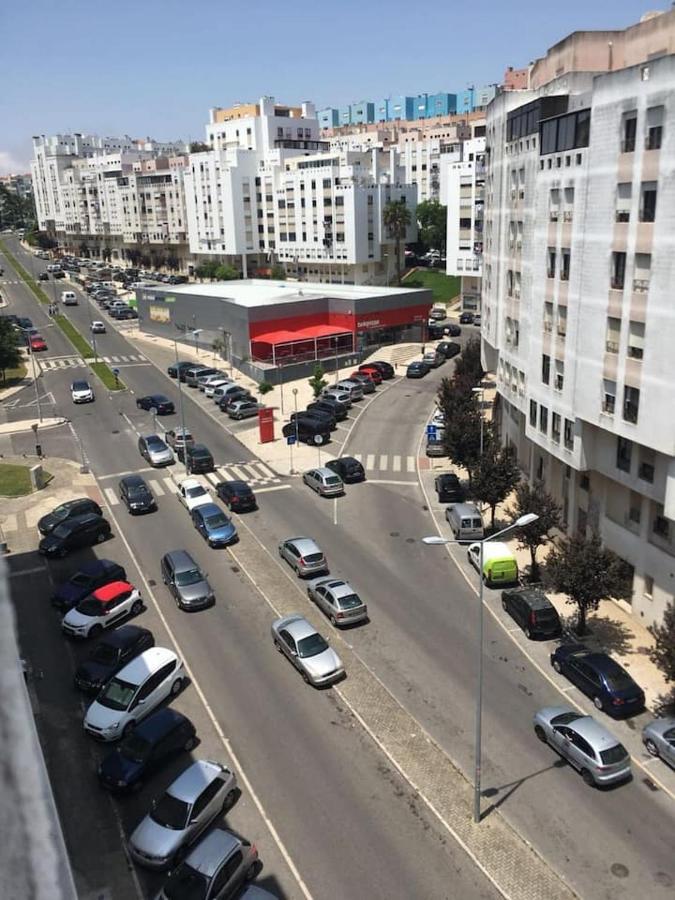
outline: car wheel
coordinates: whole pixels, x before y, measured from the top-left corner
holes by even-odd
[[[546,735],[544,729],[539,725],[535,725],[534,731],[538,739],[543,743],[547,743]]]
[[[138,615],[142,612],[143,606],[142,600],[138,599],[133,604],[131,609],[131,613],[134,617]]]
[[[184,751],[191,752],[196,747],[198,742],[196,736],[193,735],[188,738],[183,747]]]
[[[334,615],[331,614],[329,617],[329,620],[332,626],[337,627],[337,621]]]
[[[647,750],[650,754],[655,757],[659,757],[659,750],[657,746],[651,738],[647,738],[644,743]]]
[[[530,627],[526,627],[524,631],[525,635],[529,641],[530,640],[532,639],[532,634],[529,628]]]
[[[562,668],[560,663],[556,658],[552,663],[553,668],[556,672],[560,673],[562,672]]]
[[[100,624],[96,624],[90,629],[88,633],[89,637],[95,638],[99,636],[103,630],[102,626]]]
[[[124,727],[122,733],[122,737],[126,737],[132,732],[135,727],[135,722],[131,719]]]
[[[183,685],[183,681],[181,678],[177,678],[173,683],[171,687],[171,696],[175,697],[181,690]]]
[[[508,611],[507,608],[507,604],[505,600],[503,598],[502,600],[502,607],[504,611]]]
[[[323,444],[324,443],[324,439],[322,435],[318,434],[313,436],[313,443],[318,446]]]
[[[309,685],[310,684],[310,680],[306,672],[301,670],[301,674],[303,679],[305,683]]]
[[[602,711],[604,708],[604,704],[602,700],[599,696],[595,696],[593,699],[594,706],[599,710]]]
[[[237,795],[237,791],[235,789],[231,789],[227,794],[223,803],[222,809],[225,813],[231,809],[236,799]]]
[[[590,787],[595,787],[596,785],[595,781],[590,771],[586,769],[582,769],[581,774],[582,778],[585,784]]]

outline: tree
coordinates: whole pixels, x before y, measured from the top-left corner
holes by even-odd
[[[481,429],[481,414],[475,394],[471,390],[471,386],[464,379],[442,379],[438,394],[438,405],[445,415],[445,426],[443,436],[444,449],[453,463],[466,469],[470,484],[472,484],[473,473],[480,459]],[[491,423],[483,422],[483,441],[486,446],[486,433],[488,442]]]
[[[218,355],[222,358],[227,348],[227,344],[224,337],[219,336],[213,339],[211,347],[215,355]]]
[[[517,535],[519,539],[519,548],[529,550],[531,562],[530,573],[530,581],[539,581],[539,567],[536,557],[537,550],[547,545],[551,541],[550,532],[556,529],[562,528],[562,512],[560,506],[552,495],[546,491],[544,484],[541,480],[535,480],[532,484],[522,480],[516,489],[514,506],[509,510],[509,515],[516,519],[529,513],[535,513],[539,518],[529,525],[517,530]]]
[[[180,263],[178,258],[175,254],[170,252],[166,259],[167,265],[171,272],[176,272],[179,268]]]
[[[655,646],[649,652],[650,659],[661,671],[664,675],[667,683],[675,685],[675,603],[672,599],[666,607],[662,623],[658,625],[653,625],[649,629],[655,641]],[[670,696],[669,705],[675,707],[675,689]]]
[[[284,266],[277,263],[272,266],[270,273],[270,280],[286,280],[286,272]]]
[[[445,254],[447,227],[447,207],[441,204],[438,200],[434,199],[420,202],[416,208],[416,215],[420,236],[420,242],[428,249],[434,248],[439,250],[442,256]]]
[[[320,363],[314,366],[314,374],[309,380],[310,387],[312,388],[313,394],[315,399],[319,397],[324,388],[329,384],[324,378],[324,370]]]
[[[195,153],[206,152],[212,149],[208,144],[200,141],[194,141],[190,143],[189,153]]]
[[[235,280],[240,279],[241,276],[239,272],[234,266],[225,264],[219,264],[215,270],[215,276],[216,280],[222,281]]]
[[[19,340],[18,333],[5,318],[0,318],[0,371],[2,374],[2,380],[4,383],[6,370],[16,368],[20,365],[22,358],[19,346]]]
[[[196,267],[195,272],[196,276],[201,279],[206,279],[213,280],[216,278],[216,274],[219,264],[214,260],[205,260]]]
[[[266,395],[268,393],[274,389],[274,387],[271,383],[266,381],[261,381],[257,388],[258,393],[262,396]]]
[[[461,354],[456,360],[454,373],[455,377],[465,377],[475,385],[481,381],[485,373],[481,361],[481,346],[479,338],[472,337],[465,344]]]
[[[401,285],[401,244],[404,240],[408,229],[411,223],[411,214],[404,199],[396,201],[389,201],[385,206],[383,212],[383,222],[388,231],[389,235],[395,242],[395,246],[397,277],[398,284]]]
[[[582,534],[563,538],[552,550],[547,560],[546,573],[546,582],[554,590],[568,595],[568,602],[577,606],[576,634],[580,636],[586,633],[586,621],[588,610],[597,610],[601,600],[612,597],[627,599],[630,595],[632,586],[627,564],[611,551],[603,547],[597,533],[588,538]]]
[[[517,462],[515,450],[512,446],[499,446],[498,440],[492,435],[492,429],[488,429],[486,433],[490,435],[488,442],[484,442],[484,451],[478,462],[472,478],[472,491],[475,498],[489,506],[491,513],[491,530],[494,530],[496,506],[507,498],[519,482],[521,475]]]

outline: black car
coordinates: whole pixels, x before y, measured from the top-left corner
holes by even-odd
[[[40,272],[38,276],[38,280],[41,281],[48,281],[49,279],[49,274],[46,272]]]
[[[522,629],[528,639],[550,639],[559,637],[563,631],[557,611],[551,602],[541,590],[533,587],[509,589],[502,592],[502,607]]]
[[[605,653],[593,651],[580,644],[565,644],[556,648],[550,657],[553,668],[565,676],[592,700],[596,707],[614,717],[627,716],[643,711],[645,699],[644,692],[625,669],[618,663]]]
[[[34,328],[32,320],[29,317],[19,316],[16,319],[16,323],[21,330],[26,330]]]
[[[359,461],[352,457],[347,456],[325,462],[326,467],[330,469],[340,476],[343,482],[348,483],[354,483],[367,480],[364,467]]]
[[[235,390],[231,391],[227,394],[222,396],[219,401],[218,405],[221,411],[226,412],[229,406],[236,401],[249,401],[254,399],[248,390],[242,387],[240,387]]]
[[[133,514],[149,512],[157,509],[157,504],[154,496],[145,480],[139,475],[132,474],[124,477],[119,482],[118,487],[121,500],[126,506],[129,513]]]
[[[474,313],[466,311],[461,313],[459,320],[460,325],[465,324],[473,324],[474,320]]]
[[[452,473],[443,473],[435,477],[434,485],[438,496],[438,501],[442,503],[461,503],[464,499],[464,492],[461,486],[458,476]]]
[[[447,359],[451,359],[461,352],[461,347],[458,343],[449,341],[442,341],[436,346],[436,351],[441,354]]]
[[[325,422],[328,426],[330,430],[335,430],[337,424],[335,416],[330,412],[313,408],[312,410],[299,411],[298,413],[292,413],[289,418],[292,423],[297,418],[309,418],[318,419]]]
[[[384,361],[375,361],[373,362],[369,362],[368,365],[377,368],[381,373],[384,380],[392,379],[395,375],[395,370],[393,366],[389,363]]]
[[[38,550],[41,554],[51,557],[62,557],[75,550],[102,542],[111,537],[111,528],[109,523],[101,516],[94,513],[86,513],[66,520],[59,524],[40,541]]]
[[[102,786],[112,791],[121,792],[139,788],[147,777],[164,766],[174,757],[182,751],[191,752],[197,745],[196,729],[190,720],[174,709],[166,707],[150,715],[129,733],[115,750],[108,754],[101,762],[98,769],[98,776]]]
[[[127,307],[123,308],[120,308],[111,312],[111,317],[122,320],[134,319],[138,318],[138,313],[136,309],[132,307]],[[114,311],[115,315],[112,315]]]
[[[414,361],[409,364],[406,371],[406,378],[423,378],[430,372],[430,368],[424,361]]]
[[[185,448],[182,446],[177,447],[176,452],[178,459],[183,463],[186,450],[187,448],[187,467],[190,473],[198,474],[210,472],[214,471],[214,459],[209,449],[203,444],[196,443]]]
[[[146,650],[154,646],[154,638],[152,632],[147,629],[133,625],[123,625],[116,629],[112,630],[98,641],[87,658],[77,668],[74,677],[75,686],[86,693],[95,694],[119,671],[129,662]]]
[[[164,415],[173,414],[175,411],[174,403],[163,394],[157,394],[141,397],[136,400],[136,407],[145,410],[155,409],[158,415]]]
[[[461,327],[454,323],[447,325],[446,328],[447,334],[451,337],[459,337],[461,334]]]
[[[188,283],[188,277],[180,275],[170,275],[167,279],[167,284],[177,285],[181,284]]]
[[[305,443],[320,446],[330,441],[330,429],[326,421],[315,418],[308,417],[304,418],[299,417],[294,421],[288,423],[282,427],[282,433],[284,437],[297,436],[298,440]]]
[[[87,513],[93,513],[99,516],[103,515],[99,505],[94,501],[89,498],[78,498],[59,505],[48,514],[44,516],[38,521],[37,526],[41,535],[48,535],[59,525],[74,517]]]
[[[60,270],[52,273],[52,278],[55,279],[63,279],[67,276],[66,275],[65,271]]]
[[[167,374],[172,378],[177,378],[182,369],[183,370],[186,369],[195,364],[193,361],[187,361],[183,360],[170,364],[167,368]]]
[[[218,483],[216,487],[217,496],[227,505],[230,510],[238,512],[250,511],[257,509],[257,503],[254,492],[245,481],[226,481]]]
[[[427,337],[431,340],[436,339],[440,339],[444,337],[446,332],[445,330],[446,326],[435,323],[430,323],[427,328]]]
[[[75,607],[91,593],[100,587],[116,581],[126,581],[127,577],[124,567],[114,561],[106,559],[97,559],[83,565],[69,580],[58,586],[50,598],[53,606],[60,610],[66,612]]]
[[[348,414],[348,410],[346,406],[338,401],[327,399],[324,399],[312,402],[307,405],[307,411],[311,411],[315,410],[328,413],[334,417],[336,421],[340,421],[345,420]]]

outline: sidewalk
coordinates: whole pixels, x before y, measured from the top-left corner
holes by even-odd
[[[38,418],[23,419],[18,421],[4,423],[0,424],[0,434],[13,434],[31,431],[34,425],[38,426],[38,432],[45,429],[59,426],[67,423],[68,419],[64,417],[43,417],[42,421]]]

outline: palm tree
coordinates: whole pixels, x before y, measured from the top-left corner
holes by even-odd
[[[383,212],[383,222],[389,233],[389,235],[395,242],[397,277],[398,284],[401,285],[401,242],[404,241],[407,230],[411,223],[411,214],[404,199],[394,201],[389,201],[385,206]]]

